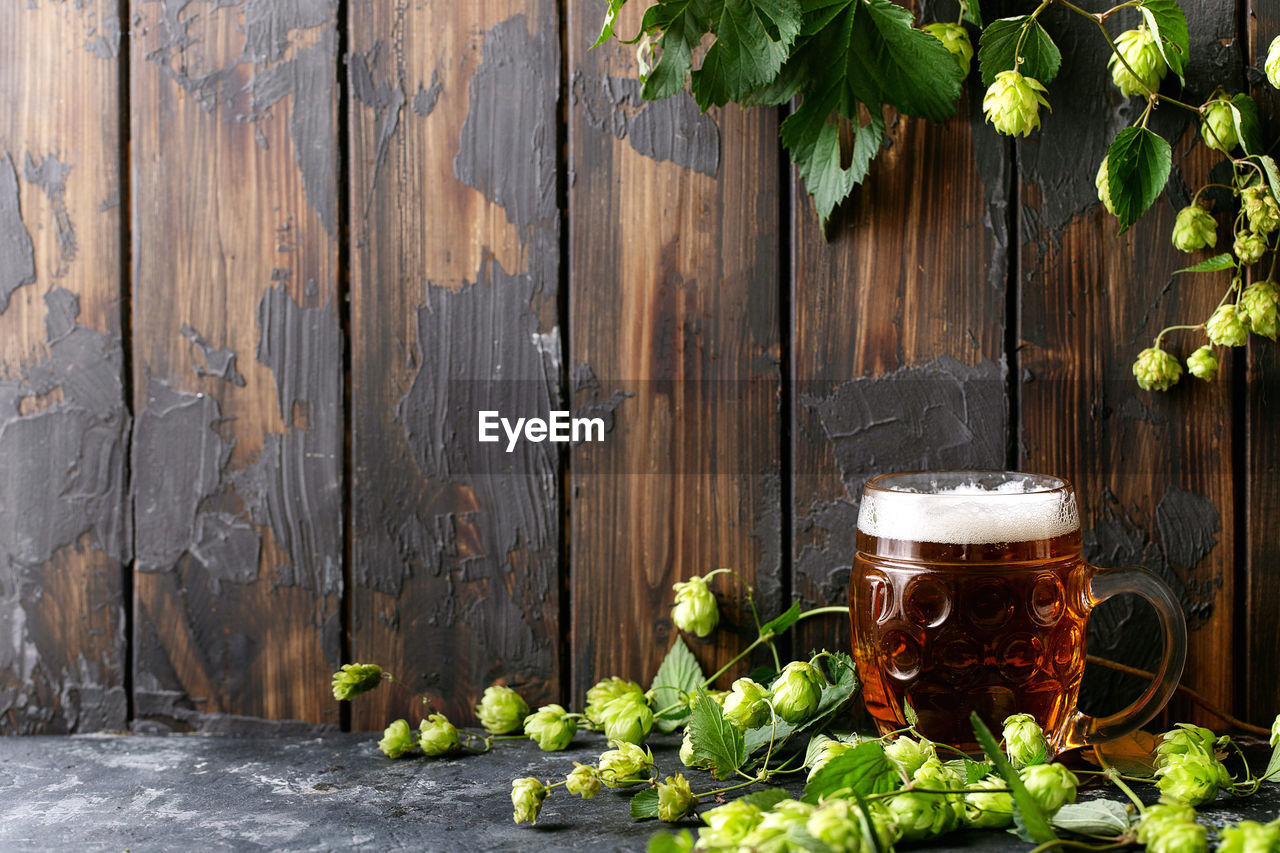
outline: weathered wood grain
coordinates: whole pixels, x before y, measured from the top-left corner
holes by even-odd
[[[1244,593],[1243,636],[1242,658],[1237,668],[1242,674],[1243,709],[1248,719],[1264,726],[1280,712],[1280,680],[1275,662],[1280,659],[1280,631],[1276,631],[1276,615],[1280,600],[1280,475],[1280,363],[1280,346],[1252,335],[1247,355],[1245,405],[1236,417],[1242,418],[1246,445],[1242,512],[1245,518],[1244,563],[1236,568]],[[1264,120],[1266,139],[1275,139],[1280,130],[1280,93],[1259,73],[1272,40],[1280,35],[1280,7],[1264,0],[1252,0],[1248,5],[1247,61],[1249,89],[1257,100]]]
[[[942,126],[897,117],[867,180],[829,225],[830,241],[825,241],[802,181],[795,179],[792,233],[794,242],[792,350],[793,356],[792,442],[794,462],[792,513],[795,593],[811,604],[847,604],[849,571],[854,557],[858,501],[863,482],[874,474],[930,468],[1006,466],[1008,409],[1004,349],[1009,236],[1007,225],[1011,170],[1008,144],[982,123],[976,68],[957,116]],[[802,630],[795,649],[850,647],[849,621],[831,618]]]
[[[291,3],[245,2],[165,2],[134,5],[130,59],[131,96],[134,404],[138,416],[131,449],[136,557],[134,650],[135,728],[183,730],[251,726],[256,719],[338,723],[338,707],[328,692],[328,676],[340,659],[342,577],[342,350],[338,305],[336,0]]]
[[[125,453],[130,420],[122,387],[120,157],[118,86],[118,7],[112,0],[76,4],[8,4],[0,34],[0,626],[0,734],[123,729],[127,715],[122,584],[129,555]]]
[[[762,614],[776,613],[781,602],[780,287],[779,168],[775,111],[727,108],[702,115],[688,94],[649,104],[640,100],[633,50],[614,44],[588,51],[600,30],[600,8],[571,4],[567,37],[572,90],[569,103],[571,383],[575,411],[602,413],[611,425],[603,443],[577,445],[570,458],[570,535],[574,701],[597,679],[614,674],[648,682],[677,633],[670,617],[673,583],[721,567],[733,568],[755,589]],[[713,582],[724,603],[721,627],[705,642],[686,636],[705,667],[713,672],[755,635],[742,587],[723,575]],[[617,32],[635,33],[642,9],[627,8]]]
[[[1043,114],[1042,133],[1018,145],[1021,184],[1018,353],[1021,465],[1072,479],[1079,493],[1087,557],[1103,566],[1142,564],[1166,579],[1182,600],[1192,632],[1184,683],[1224,706],[1231,705],[1234,602],[1234,513],[1230,380],[1233,356],[1225,357],[1222,379],[1210,385],[1188,377],[1167,394],[1140,391],[1132,379],[1132,361],[1165,325],[1205,320],[1226,287],[1225,274],[1173,277],[1173,271],[1197,260],[1175,251],[1169,240],[1175,214],[1205,178],[1212,161],[1184,113],[1168,107],[1153,115],[1151,127],[1174,143],[1175,173],[1167,192],[1135,228],[1118,238],[1116,221],[1098,203],[1093,178],[1113,136],[1142,112],[1138,98],[1123,104],[1104,67],[1108,49],[1094,27],[1064,12],[1047,16],[1045,23],[1063,49],[1060,83],[1049,87],[1053,114]],[[1215,84],[1239,79],[1239,52],[1230,46],[1235,27],[1234,4],[1225,0],[1184,4],[1194,38],[1184,98],[1198,103]],[[1161,651],[1159,630],[1149,609],[1127,596],[1099,607],[1090,620],[1090,652],[1149,670],[1157,665]],[[1089,669],[1081,701],[1094,712],[1117,710],[1138,694],[1140,683]],[[1167,342],[1183,358],[1204,341],[1173,334]],[[1203,718],[1180,700],[1169,709],[1173,719]],[[1138,25],[1139,17],[1119,15],[1115,30]]]
[[[560,218],[556,198],[560,38],[554,1],[402,4],[378,1],[351,5],[349,23],[351,187],[353,534],[352,657],[382,663],[407,687],[381,691],[353,705],[353,727],[379,729],[394,717],[426,713],[410,694],[418,694],[463,724],[486,686],[498,679],[516,688],[533,704],[559,699],[559,626],[561,523],[558,444],[522,442],[516,450],[477,442],[477,412],[496,409],[507,417],[535,417],[561,407]]]

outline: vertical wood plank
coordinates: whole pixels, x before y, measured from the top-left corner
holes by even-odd
[[[1154,116],[1150,126],[1174,144],[1175,172],[1168,191],[1134,229],[1118,238],[1116,221],[1098,205],[1093,176],[1116,132],[1137,118],[1141,106],[1136,98],[1124,104],[1104,68],[1108,47],[1091,25],[1061,11],[1044,22],[1064,49],[1060,83],[1049,88],[1053,114],[1044,116],[1042,133],[1018,145],[1021,187],[1019,355],[1022,465],[1071,478],[1079,492],[1087,558],[1105,566],[1141,564],[1163,577],[1181,597],[1191,630],[1189,656],[1183,682],[1224,707],[1232,705],[1232,660],[1234,512],[1230,381],[1232,356],[1225,357],[1222,378],[1210,385],[1188,377],[1167,394],[1140,391],[1130,373],[1134,358],[1167,324],[1200,322],[1210,314],[1226,285],[1225,274],[1172,277],[1173,271],[1195,261],[1173,249],[1169,239],[1175,214],[1204,180],[1214,159],[1198,143],[1197,130],[1182,112],[1168,107]],[[1238,74],[1238,54],[1226,47],[1235,36],[1235,6],[1227,0],[1184,3],[1194,40],[1184,99],[1198,104],[1225,74]],[[1099,607],[1090,620],[1090,652],[1151,671],[1158,664],[1162,647],[1154,613],[1127,596]],[[1085,677],[1081,702],[1092,712],[1116,711],[1137,695],[1140,683],[1090,668]],[[1174,336],[1168,341],[1183,358],[1204,341]],[[1202,716],[1176,699],[1169,712],[1178,720]],[[1139,17],[1119,15],[1114,28],[1137,26]],[[1222,228],[1218,246],[1230,238]]]
[[[339,659],[342,580],[342,348],[337,299],[337,123],[336,0],[291,3],[167,0],[134,6],[131,56],[135,407],[132,459],[136,541],[135,681],[136,729],[211,730],[257,725],[255,719],[337,724],[339,708],[328,693],[328,676]]]
[[[576,702],[596,679],[614,674],[638,680],[650,679],[677,633],[670,617],[673,583],[721,567],[733,568],[756,589],[762,614],[776,613],[781,600],[780,410],[780,272],[779,185],[776,112],[729,107],[702,115],[688,94],[653,103],[642,102],[632,49],[613,44],[588,51],[600,30],[601,8],[569,3],[571,292],[570,379],[575,411],[605,416],[610,427],[602,443],[577,445],[570,458],[573,697]],[[705,642],[686,636],[708,672],[718,668],[755,635],[741,588],[724,575],[713,582],[724,603],[721,627]],[[637,32],[642,9],[626,7],[618,32]]]
[[[408,688],[461,722],[469,720],[482,689],[497,679],[518,689],[533,704],[559,698],[560,498],[558,444],[522,442],[513,452],[477,440],[479,410],[499,410],[508,419],[542,417],[561,407],[557,116],[560,73],[560,40],[554,0],[403,4],[380,1],[351,4],[349,73],[351,138],[353,523],[352,656],[384,665]],[[353,705],[353,727],[378,730],[395,717],[426,712],[406,692],[381,691]]]
[[[1242,698],[1247,719],[1265,726],[1280,709],[1280,679],[1276,674],[1275,661],[1280,660],[1280,631],[1276,631],[1276,614],[1280,599],[1280,523],[1280,445],[1277,441],[1277,418],[1280,414],[1280,350],[1276,343],[1251,336],[1248,354],[1245,404],[1243,412],[1246,449],[1244,504],[1246,538],[1242,582],[1245,600]],[[1251,0],[1248,5],[1247,59],[1249,68],[1262,69],[1271,41],[1280,34],[1280,7],[1273,3]],[[1263,78],[1248,74],[1250,90],[1258,102],[1265,129],[1265,139],[1275,139],[1280,129],[1280,93]]]
[[[129,559],[125,454],[130,421],[122,384],[118,97],[119,18],[115,0],[93,0],[76,4],[9,4],[0,34],[0,625],[0,734],[46,733],[124,728],[126,718],[123,574]]]
[[[902,117],[890,124],[889,143],[874,163],[869,177],[829,225],[830,241],[824,240],[810,199],[796,178],[794,212],[792,444],[794,449],[793,538],[795,593],[809,604],[847,604],[861,486],[874,474],[930,468],[1005,467],[1008,406],[1004,360],[1010,166],[1008,145],[983,124],[975,70],[957,116],[942,126]],[[797,647],[850,649],[849,620],[833,619],[803,629]]]

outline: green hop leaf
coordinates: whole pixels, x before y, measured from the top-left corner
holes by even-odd
[[[826,738],[820,744],[810,765],[810,771],[807,778],[811,781],[821,769],[835,758],[852,750],[860,744]]]
[[[1219,369],[1219,361],[1210,346],[1204,345],[1195,350],[1187,359],[1187,372],[1196,378],[1206,381],[1214,381]]]
[[[1220,832],[1220,843],[1216,849],[1217,853],[1269,853],[1280,849],[1280,826],[1273,824],[1264,825],[1254,821],[1241,821],[1222,828]]]
[[[1074,802],[1079,781],[1075,775],[1061,764],[1042,764],[1029,766],[1022,769],[1019,774],[1028,792],[1045,814],[1051,816],[1065,803]]]
[[[525,718],[523,724],[524,731],[544,751],[560,751],[566,749],[578,730],[574,720],[567,716],[567,711],[557,703],[541,706],[537,712]]]
[[[1142,0],[1139,8],[1147,26],[1157,37],[1157,45],[1168,67],[1182,80],[1189,55],[1189,34],[1185,14],[1176,0]]]
[[[543,803],[549,792],[545,785],[535,777],[526,777],[513,780],[511,798],[514,808],[513,820],[518,824],[527,822],[535,825]]]
[[[1133,366],[1133,373],[1141,390],[1165,391],[1178,382],[1182,373],[1182,366],[1174,356],[1157,346],[1142,350]]]
[[[607,41],[614,36],[613,29],[616,23],[618,14],[627,0],[609,0],[608,5],[600,34],[596,41],[590,46],[594,49]]]
[[[722,710],[704,690],[698,690],[692,710],[688,730],[694,761],[698,764],[710,767],[716,779],[724,779],[741,767],[746,755],[742,733],[724,719]]]
[[[771,715],[768,700],[769,693],[767,689],[749,678],[739,678],[733,683],[728,697],[724,700],[723,707],[724,718],[741,731],[763,725],[769,721]]]
[[[614,743],[614,749],[607,751],[601,755],[597,764],[599,777],[602,783],[611,788],[629,787],[648,779],[653,765],[653,758],[650,749],[641,750],[639,746],[624,742]]]
[[[1236,147],[1239,141],[1230,101],[1223,99],[1217,99],[1206,106],[1201,126],[1201,134],[1206,146],[1225,153]]]
[[[705,680],[701,667],[681,637],[677,636],[656,673],[650,688],[653,706],[661,710],[686,702],[678,711],[668,711],[654,721],[656,726],[662,732],[672,732],[687,719],[687,702],[696,690]]]
[[[1236,306],[1228,304],[1217,308],[1207,322],[1205,328],[1210,341],[1215,345],[1228,347],[1243,346],[1247,341],[1248,330],[1238,314]],[[1164,748],[1171,742],[1167,741],[1157,748],[1157,770],[1159,767],[1160,749]]]
[[[583,799],[590,799],[597,795],[601,789],[601,782],[599,774],[595,767],[574,762],[575,769],[566,776],[566,789],[570,794],[579,796]]]
[[[1131,127],[1121,130],[1108,150],[1107,161],[1108,190],[1122,233],[1138,220],[1151,206],[1167,184],[1171,168],[1171,148],[1166,140],[1144,127]]]
[[[530,708],[523,698],[514,690],[506,686],[494,685],[485,689],[480,703],[476,708],[476,714],[486,731],[499,735],[509,733],[519,728],[522,722],[530,713]]]
[[[1273,87],[1280,89],[1280,36],[1276,36],[1270,44],[1264,64],[1264,69],[1268,80]]]
[[[785,666],[771,688],[773,708],[779,717],[794,725],[808,718],[817,709],[823,688],[828,682],[822,671],[809,662],[793,661]]]
[[[1260,234],[1268,234],[1280,227],[1280,207],[1268,188],[1264,186],[1254,186],[1244,190],[1242,194],[1243,204],[1251,229]]]
[[[825,763],[815,774],[811,775],[805,788],[804,800],[815,803],[825,798],[854,795],[863,796],[891,791],[901,785],[901,780],[895,767],[886,756],[884,748],[879,741],[863,742],[852,749],[835,756]]]
[[[937,22],[925,26],[921,29],[939,40],[955,59],[963,75],[967,76],[969,71],[974,52],[968,31],[962,24],[946,22]]]
[[[1041,728],[1033,717],[1027,714],[1014,714],[1005,719],[1002,732],[1005,743],[1005,751],[1014,767],[1018,769],[1032,765],[1046,763],[1050,751],[1048,743]]]
[[[987,90],[982,103],[986,118],[999,133],[1012,136],[1025,136],[1040,128],[1039,107],[1051,108],[1043,94],[1048,90],[1034,78],[1024,76],[1015,70],[999,72]]]
[[[1111,72],[1113,82],[1125,97],[1141,96],[1145,97],[1148,93],[1157,91],[1168,69],[1159,41],[1151,29],[1143,26],[1122,32],[1116,39],[1116,51],[1112,54],[1108,64]]]
[[[1172,243],[1178,250],[1189,253],[1208,247],[1215,247],[1217,238],[1217,223],[1211,214],[1198,204],[1193,203],[1183,208],[1177,215],[1172,235]]]
[[[719,106],[739,100],[756,88],[772,81],[778,74],[801,25],[801,8],[794,0],[724,0],[714,27],[716,39],[707,52],[700,68],[692,73],[691,88],[697,102],[704,111],[711,105]]]
[[[706,3],[701,0],[670,0],[651,5],[643,17],[641,28],[643,32],[661,31],[662,35],[658,40],[659,58],[645,79],[641,96],[648,101],[672,96],[683,90],[690,75],[693,51],[712,26]]]
[[[381,667],[374,665],[366,665],[358,663],[344,664],[339,670],[333,674],[332,685],[334,699],[341,701],[351,699],[377,687],[380,683],[383,676]]]
[[[674,584],[675,602],[672,612],[672,619],[678,628],[699,637],[706,637],[714,630],[719,620],[718,606],[714,593],[709,589],[706,579],[700,576],[694,576],[687,581]]]
[[[378,742],[379,749],[389,758],[400,758],[413,750],[415,745],[412,731],[406,720],[400,719],[395,721],[385,729],[383,738]]]
[[[458,748],[460,740],[458,731],[444,714],[432,714],[420,722],[418,740],[418,744],[425,755],[432,757],[445,755]]]
[[[698,802],[692,791],[690,784],[682,774],[667,777],[663,782],[657,784],[657,795],[658,799],[657,816],[665,822],[674,822],[685,816]]]
[[[1012,796],[1006,789],[1004,779],[989,777],[977,781],[966,786],[966,793],[963,800],[965,825],[974,828],[1004,828],[1012,825],[1014,809]]]
[[[1057,76],[1061,63],[1061,54],[1052,39],[1036,20],[1025,15],[993,21],[982,33],[979,41],[978,58],[983,85],[990,87],[1001,72],[1017,71],[1048,85]]]

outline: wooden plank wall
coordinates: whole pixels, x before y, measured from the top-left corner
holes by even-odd
[[[1092,175],[1110,137],[1133,116],[1105,80],[1096,33],[1051,9],[1045,21],[1063,48],[1064,66],[1042,134],[1013,144],[983,124],[976,70],[956,118],[942,126],[897,119],[870,178],[824,234],[775,137],[782,110],[698,110],[686,95],[651,105],[640,100],[633,50],[614,45],[591,51],[603,9],[559,0],[300,0],[90,0],[75,4],[16,0],[0,39],[0,593],[0,732],[374,729],[429,702],[465,723],[483,687],[502,680],[531,700],[575,703],[603,675],[648,679],[672,639],[671,583],[724,566],[754,586],[766,616],[794,595],[812,604],[844,602],[861,482],[877,471],[949,466],[1016,466],[1068,475],[1080,487],[1090,555],[1102,564],[1144,563],[1178,589],[1193,627],[1187,685],[1259,722],[1280,703],[1275,671],[1280,452],[1273,446],[1280,357],[1269,341],[1229,357],[1218,384],[1184,383],[1167,396],[1139,392],[1128,372],[1133,356],[1166,323],[1206,313],[1220,281],[1171,277],[1184,260],[1167,242],[1172,219],[1211,166],[1182,115],[1161,111],[1154,126],[1177,142],[1171,192],[1137,228],[1120,238],[1095,199]],[[1280,17],[1256,0],[1241,34],[1232,0],[1190,0],[1195,97],[1212,78],[1250,86],[1273,121],[1280,103],[1256,71]],[[607,420],[604,444],[495,446],[475,442],[479,409],[529,416],[565,406]],[[1099,610],[1090,629],[1093,651],[1147,669],[1156,661],[1149,613],[1124,599]],[[380,661],[401,683],[343,711],[328,693],[328,673],[342,660]],[[735,603],[712,639],[690,643],[705,666],[717,667],[745,643],[752,616]],[[1090,669],[1086,700],[1098,711],[1120,704],[1135,683]],[[833,617],[796,633],[793,651],[847,645],[847,625]],[[618,28],[632,34],[644,9],[631,3]],[[1217,722],[1179,702],[1169,716]],[[716,588],[738,600],[738,584],[722,576]]]

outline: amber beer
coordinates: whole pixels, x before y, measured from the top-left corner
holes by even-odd
[[[1130,731],[1156,698],[1150,694],[1124,714],[1101,722],[1077,714],[1076,701],[1086,656],[1085,634],[1088,612],[1100,600],[1123,589],[1150,596],[1153,577],[1141,570],[1095,570],[1082,559],[1079,519],[1073,489],[1061,479],[1019,473],[960,471],[889,475],[871,480],[864,489],[857,534],[857,555],[849,586],[855,656],[867,708],[883,733],[907,726],[906,703],[916,711],[920,733],[934,740],[977,751],[969,716],[973,710],[995,728],[1012,713],[1032,713],[1058,747],[1118,736],[1119,727]],[[1098,573],[1107,573],[1111,582],[1101,590],[1090,586]]]

